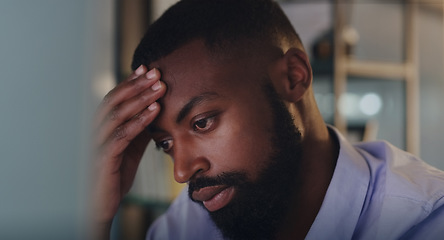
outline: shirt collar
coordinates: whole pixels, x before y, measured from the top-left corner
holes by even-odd
[[[353,234],[364,204],[370,179],[370,175],[369,168],[365,160],[361,154],[341,135],[337,129],[329,126],[330,132],[336,135],[338,140],[340,149],[338,158],[334,173],[326,194],[321,207],[305,239],[351,239]]]

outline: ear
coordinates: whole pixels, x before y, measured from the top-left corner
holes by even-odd
[[[273,82],[276,90],[281,97],[285,100],[295,103],[299,101],[303,96],[310,86],[312,82],[312,71],[310,63],[307,54],[303,51],[299,49],[295,48],[290,48],[276,63],[276,64],[274,69],[275,73],[271,75],[274,76]]]

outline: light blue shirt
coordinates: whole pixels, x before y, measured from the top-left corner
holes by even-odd
[[[305,239],[373,239],[428,239],[444,239],[444,173],[410,154],[400,150],[384,141],[352,145],[345,140],[343,136],[333,129],[339,139],[340,149],[335,171],[320,210]],[[210,218],[208,213],[204,208],[190,200],[186,188],[172,204],[167,212],[158,219],[151,227],[146,239],[175,239],[194,240],[223,239],[220,233]]]

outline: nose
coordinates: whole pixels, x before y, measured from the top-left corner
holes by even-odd
[[[174,159],[174,176],[175,180],[179,183],[185,183],[189,181],[192,177],[196,175],[201,174],[209,170],[211,165],[209,161],[206,157],[199,155],[199,151],[197,147],[189,144],[180,144],[180,145],[176,142],[173,159]]]

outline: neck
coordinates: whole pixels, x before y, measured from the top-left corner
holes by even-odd
[[[295,198],[295,205],[289,212],[283,225],[277,236],[277,239],[304,239],[307,234],[319,211],[334,172],[339,150],[339,146],[336,137],[329,132],[319,113],[317,118],[309,121],[310,125],[304,124],[303,133],[303,158],[301,161],[299,176],[300,180],[299,192]]]

